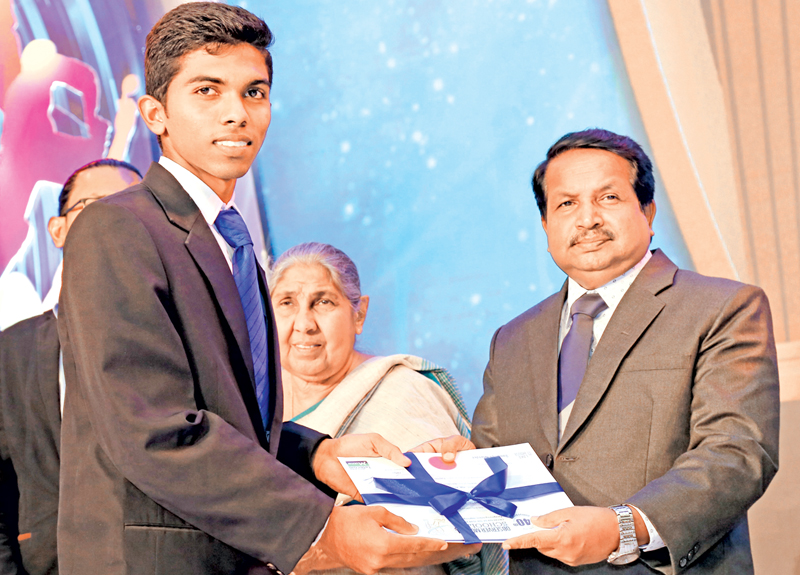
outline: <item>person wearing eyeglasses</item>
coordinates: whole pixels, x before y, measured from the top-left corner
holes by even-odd
[[[139,182],[143,177],[137,168],[126,162],[110,158],[106,158],[90,162],[74,171],[65,182],[59,197],[59,215],[49,218],[48,231],[56,247],[63,248],[69,230],[77,217],[87,206],[96,201]],[[57,268],[51,288],[43,301],[43,310],[50,310],[56,306],[61,288],[62,263]]]
[[[64,379],[57,328],[57,304],[61,283],[61,266],[59,266],[51,290],[45,299],[50,308],[43,314],[21,321],[0,333],[0,575],[57,575],[56,533],[59,485],[61,412],[64,394]],[[56,247],[62,248],[71,225],[89,204],[141,181],[141,173],[132,164],[112,159],[101,159],[81,167],[68,178],[59,197],[59,215],[49,219],[48,230]]]

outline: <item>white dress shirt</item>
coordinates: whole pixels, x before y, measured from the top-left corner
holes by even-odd
[[[220,234],[215,225],[215,220],[221,210],[235,207],[234,201],[235,193],[226,205],[212,189],[193,173],[168,158],[161,156],[158,163],[168,171],[179,183],[198,207],[211,230],[225,257],[229,267],[232,272],[232,258],[234,250]]]
[[[641,270],[645,266],[652,256],[649,249],[640,261],[634,266],[623,274],[604,285],[594,290],[586,290],[570,277],[568,281],[568,294],[562,310],[559,333],[559,353],[564,339],[572,324],[572,318],[570,312],[572,306],[575,301],[586,293],[595,293],[599,294],[608,307],[594,318],[591,344],[590,359],[609,322],[623,297]],[[645,551],[651,551],[664,547],[664,543],[654,526],[643,512],[637,508],[644,521],[650,536],[650,541],[648,545],[641,547]],[[559,434],[559,441],[563,434],[573,407],[574,400],[558,414]]]

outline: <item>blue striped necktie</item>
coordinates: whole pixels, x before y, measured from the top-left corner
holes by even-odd
[[[235,208],[221,210],[215,221],[217,229],[225,240],[234,250],[232,258],[233,277],[240,296],[250,340],[256,387],[256,394],[263,425],[266,431],[270,431],[267,426],[269,410],[270,390],[268,371],[269,357],[267,347],[267,337],[265,317],[261,294],[259,289],[257,264],[252,241],[243,218]]]

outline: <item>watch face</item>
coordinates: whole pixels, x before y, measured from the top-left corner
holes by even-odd
[[[639,556],[639,552],[635,553],[632,553],[620,555],[614,558],[609,560],[609,563],[616,565],[624,565],[634,562]]]

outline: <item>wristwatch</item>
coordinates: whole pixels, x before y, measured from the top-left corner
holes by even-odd
[[[626,505],[610,506],[610,508],[617,514],[620,534],[620,541],[619,548],[610,554],[607,561],[614,565],[625,565],[634,561],[639,557],[640,553],[634,524],[633,513],[630,507]]]

